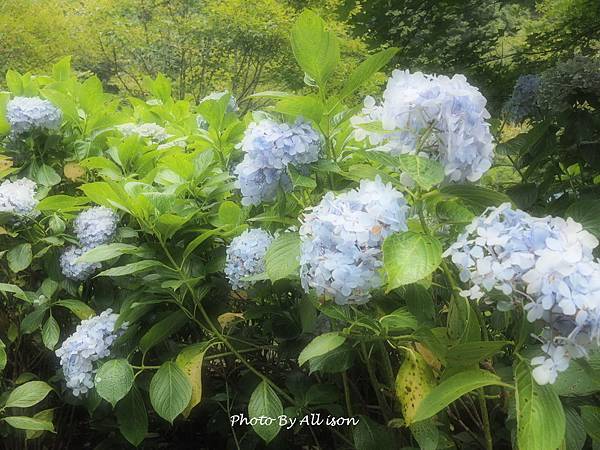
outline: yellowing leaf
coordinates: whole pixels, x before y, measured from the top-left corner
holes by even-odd
[[[405,359],[398,372],[396,379],[396,394],[400,402],[405,423],[409,425],[413,423],[418,408],[421,402],[429,393],[433,388],[435,384],[435,378],[431,369],[421,354],[407,348]]]
[[[188,346],[177,356],[176,363],[187,377],[192,389],[192,394],[188,404],[182,413],[184,417],[188,417],[191,411],[196,405],[200,403],[202,395],[202,366],[204,357],[206,352],[216,341],[208,341]]]
[[[244,320],[244,316],[243,313],[239,313],[227,312],[228,313],[221,314],[217,319],[219,323],[223,329],[230,325],[231,324],[239,320]]]
[[[65,177],[72,181],[74,181],[82,177],[85,173],[85,169],[77,163],[68,163],[64,166],[63,170]]]

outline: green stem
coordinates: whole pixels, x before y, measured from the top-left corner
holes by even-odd
[[[360,345],[367,369],[367,370],[372,387],[374,389],[377,400],[382,413],[386,422],[390,420],[392,414],[388,404],[382,393],[379,381],[378,381],[374,370],[369,357],[365,344],[362,341]]]
[[[345,400],[347,411],[348,417],[353,417],[353,412],[351,400],[350,395],[349,385],[347,375],[347,371],[343,371],[345,372],[342,372],[342,379],[343,383]]]

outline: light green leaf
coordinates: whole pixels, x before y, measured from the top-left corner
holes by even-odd
[[[439,189],[441,193],[449,197],[455,197],[461,199],[465,205],[471,208],[474,212],[478,214],[482,212],[487,208],[491,206],[498,206],[503,203],[511,202],[510,198],[504,193],[484,187],[467,184],[463,185],[459,184],[452,184]]]
[[[448,350],[447,357],[447,365],[456,368],[456,367],[477,366],[480,361],[487,359],[500,352],[505,347],[511,343],[508,341],[475,341],[473,342],[466,342],[455,345]]]
[[[379,320],[381,324],[386,330],[391,331],[395,331],[409,329],[416,329],[418,325],[417,319],[405,308],[399,308],[391,313],[380,318]]]
[[[132,245],[121,243],[111,243],[109,244],[100,245],[86,252],[77,259],[77,263],[92,263],[101,262],[126,254],[140,254],[141,250],[139,247]]]
[[[520,450],[556,449],[560,447],[565,437],[566,421],[564,411],[558,395],[554,392],[551,386],[539,386],[533,378],[528,364],[522,360],[516,364],[515,371],[516,393],[517,425],[517,442]]]
[[[392,47],[371,55],[364,61],[351,73],[340,94],[340,98],[342,99],[350,95],[366,81],[370,79],[373,75],[386,65],[395,55],[399,49]]]
[[[489,385],[510,386],[502,382],[500,378],[490,372],[478,369],[464,371],[452,376],[442,382],[431,390],[427,396],[422,401],[415,414],[414,421],[419,421],[427,419],[433,416],[463,395],[476,389]]]
[[[47,409],[37,412],[39,413],[34,414],[33,419],[39,420],[45,422],[52,424],[53,419],[54,415],[54,409]],[[40,437],[44,431],[53,431],[51,430],[26,430],[26,439],[34,439]]]
[[[50,313],[50,315],[44,325],[42,329],[42,340],[44,344],[48,349],[53,350],[57,343],[59,339],[60,335],[60,329],[58,323]]]
[[[114,276],[112,277],[129,275],[147,270],[153,267],[156,267],[162,265],[160,261],[152,260],[143,260],[136,262],[132,263],[122,266],[112,268],[104,271],[98,274],[97,277],[104,276]]]
[[[442,165],[438,162],[434,160],[425,158],[415,155],[400,155],[398,158],[398,166],[402,171],[407,173],[419,186],[425,190],[429,190],[433,187],[441,183],[444,179],[444,170]]]
[[[288,115],[293,119],[300,117],[313,120],[317,123],[321,121],[325,108],[321,101],[315,97],[311,96],[303,96],[296,95],[292,96],[288,96],[279,101],[274,108],[275,111]]]
[[[588,405],[581,406],[581,417],[583,420],[583,425],[586,432],[596,441],[600,441],[600,407]]]
[[[43,381],[30,381],[15,388],[10,394],[6,402],[5,407],[27,408],[41,402],[53,388]]]
[[[11,293],[13,293],[15,297],[26,302],[31,303],[31,301],[27,296],[23,290],[19,287],[15,285],[11,284],[4,283],[0,283],[0,292]]]
[[[125,397],[132,387],[134,379],[133,369],[126,359],[114,359],[106,362],[102,365],[96,374],[95,379],[95,385],[97,393],[104,399],[111,403],[114,407],[118,401]]]
[[[336,332],[329,332],[316,337],[303,349],[299,356],[298,361],[299,365],[301,366],[307,361],[313,358],[324,355],[342,345],[346,339],[345,337]]]
[[[48,421],[30,417],[24,416],[9,416],[2,419],[14,428],[26,430],[47,431],[54,432],[54,427],[52,423]]]
[[[23,243],[16,246],[9,250],[7,254],[8,265],[13,272],[17,273],[29,267],[32,261],[32,249],[31,244],[27,243]]]
[[[38,203],[36,208],[41,211],[55,211],[66,212],[75,211],[81,209],[81,206],[89,202],[88,198],[82,197],[74,197],[60,194],[62,195],[47,196]]]
[[[60,175],[51,167],[45,164],[41,165],[34,174],[36,181],[44,186],[50,187],[60,183],[61,179]]]
[[[265,262],[266,272],[270,280],[274,282],[280,279],[291,277],[295,278],[299,276],[300,239],[298,233],[283,233],[276,238],[269,247],[265,256]]]
[[[153,377],[150,384],[150,399],[153,407],[160,416],[171,423],[179,414],[183,412],[190,402],[192,395],[192,388],[185,373],[173,362],[169,361],[162,364],[160,368]]]
[[[279,432],[280,428],[277,418],[283,414],[283,406],[279,398],[274,390],[269,385],[266,381],[262,381],[253,392],[250,399],[248,407],[248,413],[250,418],[264,416],[276,419],[269,425],[262,425],[258,423],[252,426],[255,432],[267,443],[273,440]]]
[[[384,265],[388,280],[388,291],[404,285],[416,282],[424,278],[436,270],[441,262],[442,256],[442,246],[438,239],[432,236],[408,231],[404,233],[390,235],[383,243]]]
[[[117,403],[115,410],[120,432],[132,445],[137,446],[142,442],[148,432],[148,418],[146,409],[143,398],[137,388],[134,386],[123,399]]]
[[[325,30],[325,22],[316,14],[312,11],[306,9],[297,19],[292,28],[291,35],[291,42],[294,55],[298,63],[303,70],[321,86],[323,86],[329,77],[333,74],[340,60],[340,53],[338,40],[333,32]]]
[[[243,215],[242,210],[236,203],[229,201],[225,201],[220,205],[218,213],[219,226],[228,225],[238,225],[243,222]]]
[[[88,319],[95,315],[95,311],[90,307],[86,304],[79,300],[73,299],[66,299],[64,300],[60,300],[56,302],[56,305],[64,307],[68,309],[80,319],[83,320]]]

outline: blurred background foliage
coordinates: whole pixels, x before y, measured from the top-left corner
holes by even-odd
[[[4,0],[0,4],[0,74],[4,74],[9,66],[22,72],[46,70],[63,55],[71,54],[76,70],[96,73],[108,89],[138,96],[144,91],[143,77],[163,73],[174,81],[175,94],[182,99],[188,95],[197,100],[215,90],[230,89],[245,109],[258,106],[249,102],[248,95],[261,90],[304,89],[287,42],[291,23],[303,8],[313,8],[327,20],[343,40],[344,65],[338,76],[342,77],[367,53],[389,46],[400,47],[395,63],[397,67],[445,74],[464,73],[489,99],[492,113],[499,111],[519,74],[540,72],[576,55],[596,56],[600,49],[600,3],[596,0],[342,0],[75,0]]]

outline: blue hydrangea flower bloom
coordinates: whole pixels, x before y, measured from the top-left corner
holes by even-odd
[[[379,177],[374,181],[362,180],[359,188],[337,195],[330,192],[325,195],[320,204],[306,212],[299,232],[302,244],[300,257],[302,286],[307,292],[314,288],[317,294],[332,297],[339,304],[360,304],[369,302],[371,290],[381,287],[383,281],[380,271],[382,264],[382,254],[381,247],[385,238],[395,232],[407,230],[406,219],[408,207],[402,195],[389,184],[384,184]]]
[[[62,253],[59,261],[62,273],[65,277],[75,281],[84,281],[94,274],[97,270],[101,268],[101,263],[93,263],[77,262],[78,258],[91,249],[90,247],[85,247],[69,246]]]
[[[115,331],[115,325],[119,314],[113,314],[110,308],[99,315],[83,321],[78,325],[75,332],[63,342],[61,346],[55,353],[60,360],[60,364],[66,381],[66,385],[76,397],[86,393],[94,387],[95,362],[101,359],[109,357],[112,344],[127,328],[126,323]]]
[[[62,114],[60,110],[53,105],[50,101],[37,97],[15,97],[6,104],[6,117],[11,127],[11,133],[14,135],[21,135],[36,130],[54,130],[59,128],[62,122]]]
[[[85,247],[95,247],[99,245],[107,243],[112,240],[117,229],[117,223],[119,218],[117,214],[108,208],[101,206],[97,206],[88,209],[80,213],[74,221],[74,230],[80,243]]]
[[[495,289],[512,296],[513,302],[521,303],[527,313],[527,319],[531,322],[539,321],[544,324],[543,344],[542,349],[549,357],[537,357],[531,362],[536,368],[533,375],[540,384],[554,382],[558,373],[567,369],[570,358],[584,357],[593,345],[597,346],[600,336],[600,264],[593,258],[593,251],[599,244],[598,240],[574,220],[551,217],[536,218],[520,210],[514,210],[508,203],[495,208],[490,208],[468,226],[455,243],[443,255],[450,256],[459,269],[461,280],[472,286],[461,294],[472,299],[480,299],[488,292]]]
[[[20,216],[34,216],[36,207],[38,202],[35,197],[37,186],[35,182],[27,178],[22,178],[13,182],[6,180],[0,184],[0,212],[8,213]]]
[[[172,136],[167,133],[165,129],[156,123],[144,123],[140,124],[130,123],[126,123],[117,126],[118,131],[125,137],[136,135],[148,140],[152,143],[163,143]]]
[[[395,70],[388,81],[381,104],[377,104],[374,98],[368,96],[364,102],[364,108],[361,114],[352,118],[356,139],[360,141],[366,139],[379,150],[399,154],[417,154],[437,160],[444,166],[447,181],[477,181],[492,165],[494,145],[488,121],[490,115],[485,107],[487,101],[478,90],[469,84],[463,75],[457,75],[453,77],[426,75],[420,72],[412,73],[405,71]]]
[[[273,240],[272,235],[261,229],[250,229],[233,239],[226,251],[226,260],[225,273],[233,289],[245,289],[253,285],[255,282],[244,280],[244,277],[261,274],[265,271],[265,256],[268,249]]]
[[[249,125],[239,146],[245,153],[243,161],[236,167],[234,172],[237,176],[236,186],[241,190],[243,198],[242,203],[246,205],[254,205],[264,201],[272,201],[275,197],[279,186],[286,190],[292,187],[286,172],[288,165],[301,166],[318,160],[322,144],[321,136],[307,123],[300,119],[292,125],[285,123],[278,123],[269,119],[264,119]]]
[[[504,110],[510,120],[516,123],[521,123],[524,119],[537,116],[539,109],[537,106],[537,95],[541,82],[541,77],[538,75],[520,75],[515,84],[511,97],[504,106]]]

